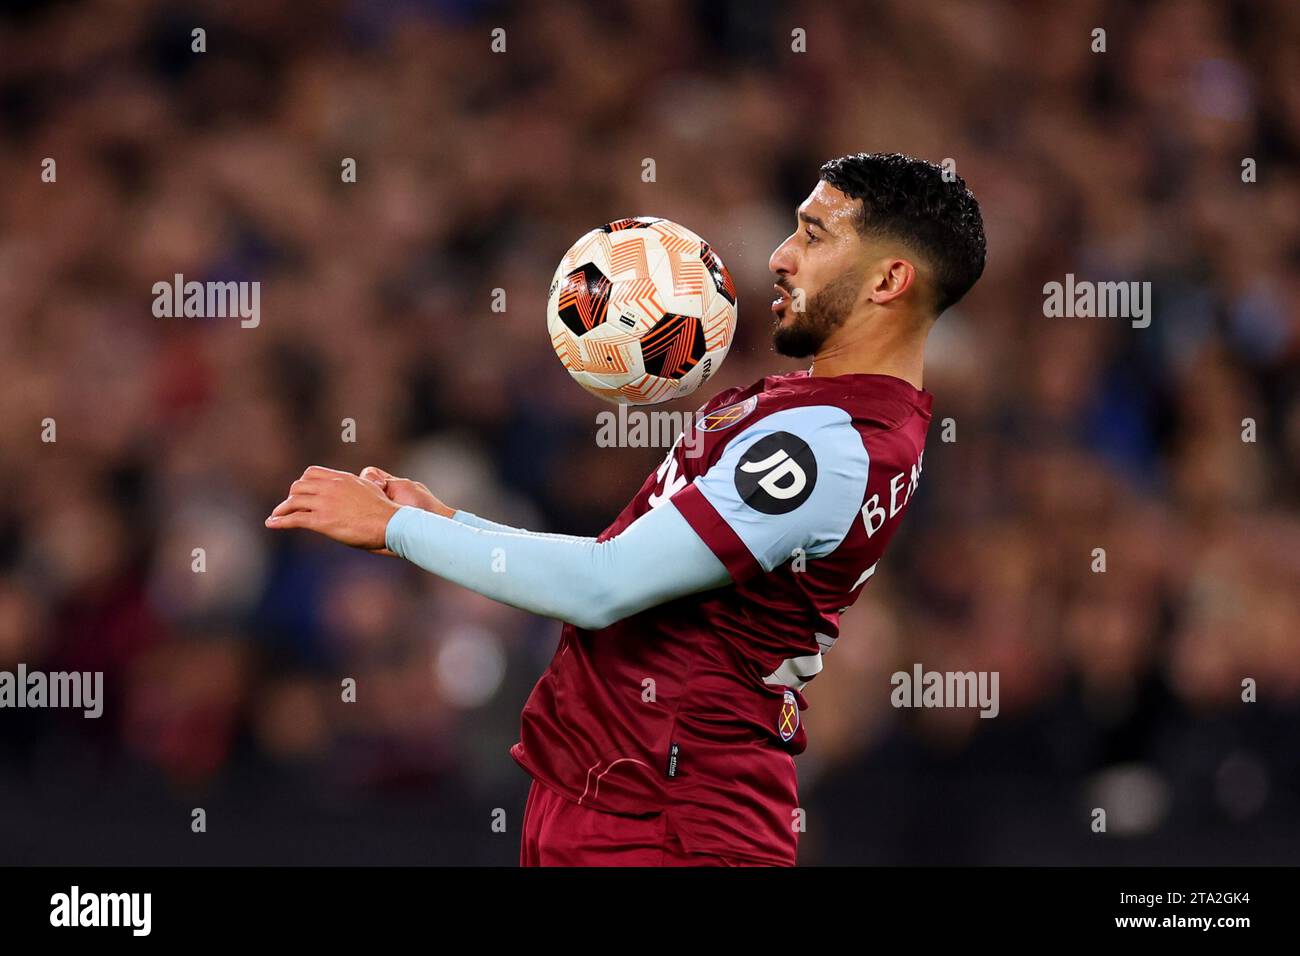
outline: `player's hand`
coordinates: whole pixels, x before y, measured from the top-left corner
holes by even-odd
[[[344,472],[312,465],[290,487],[288,497],[275,508],[265,522],[266,527],[277,530],[299,528],[314,531],[341,543],[374,551],[384,549],[387,523],[401,505],[389,499],[375,482]]]
[[[430,491],[426,485],[412,479],[396,477],[374,466],[368,466],[360,471],[360,477],[377,484],[389,499],[400,505],[411,506],[449,518],[454,516],[455,510],[447,506]]]

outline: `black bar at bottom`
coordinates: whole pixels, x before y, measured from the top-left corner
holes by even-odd
[[[790,870],[559,870],[384,868],[68,868],[0,868],[0,921],[6,939],[62,936],[90,943],[136,937],[211,943],[282,939],[300,943],[376,942],[404,936],[448,943],[448,933],[482,931],[485,946],[513,933],[574,933],[573,944],[602,922],[648,944],[669,944],[702,920],[720,931],[766,934],[791,944],[808,932],[877,930],[916,936],[919,943],[943,939],[996,941],[1089,938],[1152,940],[1199,937],[1230,945],[1247,934],[1282,930],[1292,922],[1295,868],[818,868]]]

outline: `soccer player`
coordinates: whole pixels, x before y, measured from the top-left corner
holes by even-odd
[[[442,504],[424,485],[369,467],[359,475],[309,467],[265,523],[273,529],[307,528],[354,547],[389,551],[437,575],[509,605],[565,622],[556,654],[525,705],[513,757],[533,778],[523,820],[522,865],[794,865],[799,831],[794,756],[806,747],[804,690],[837,640],[839,618],[858,598],[918,488],[933,396],[922,388],[924,344],[937,316],[967,293],[983,271],[986,245],[979,205],[962,180],[927,162],[895,154],[855,154],[825,163],[815,189],[798,208],[796,229],[775,251],[774,347],[785,356],[812,357],[811,368],[722,392],[701,409],[702,454],[687,456],[681,440],[598,539],[534,533],[496,524]]]

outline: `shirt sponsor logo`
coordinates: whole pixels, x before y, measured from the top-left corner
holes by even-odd
[[[804,503],[814,491],[817,474],[817,464],[811,448],[799,436],[781,431],[764,437],[753,444],[742,456],[735,470],[735,485],[740,497],[748,506],[769,516],[790,513]]]
[[[783,742],[789,742],[795,735],[799,726],[799,713],[796,699],[793,691],[785,690],[782,705],[779,713],[778,722],[778,731]]]

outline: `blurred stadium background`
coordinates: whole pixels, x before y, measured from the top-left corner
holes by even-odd
[[[0,863],[514,863],[527,778],[508,757],[522,703],[555,647],[559,625],[502,608],[399,563],[263,530],[261,520],[306,464],[383,468],[422,479],[450,504],[540,530],[599,533],[663,453],[596,447],[596,402],[571,382],[548,346],[542,308],[557,257],[584,230],[626,214],[666,215],[705,235],[740,285],[741,329],[726,366],[701,395],[799,365],[769,351],[767,260],[826,158],[864,149],[953,158],[983,204],[991,250],[985,279],[937,328],[925,382],[937,399],[920,497],[809,693],[810,751],[799,760],[808,823],[801,863],[1277,863],[1300,859],[1300,8],[1291,2],[993,3],[553,2],[159,2],[7,3],[0,38],[0,666],[105,671],[107,710],[98,722],[58,711],[0,711]],[[888,674],[918,662],[933,670],[999,670],[1002,715],[891,709]],[[1153,281],[1154,323],[1042,317],[1042,285],[1065,276]],[[153,318],[151,285],[180,272],[188,279],[262,281],[262,322]],[[1089,832],[1093,806],[1109,808],[1109,834]],[[190,834],[190,808],[207,809],[208,835]],[[339,703],[343,676],[358,678],[359,702]],[[1240,702],[1243,677],[1259,681],[1259,703]],[[507,53],[489,53],[489,31],[507,29]],[[208,53],[190,53],[190,30],[205,27]],[[57,159],[57,184],[39,182],[42,158]],[[358,160],[358,183],[340,182],[342,158]],[[494,807],[509,813],[510,833],[490,831]],[[190,572],[192,548],[207,549],[207,573]],[[43,418],[57,420],[57,444],[39,441]],[[790,52],[793,28],[807,30],[807,54]],[[1106,28],[1108,52],[1090,52],[1093,28]],[[1107,574],[1088,570],[1096,547],[1107,549]],[[1258,161],[1258,182],[1242,183],[1242,158]],[[507,290],[508,312],[489,310],[494,288]],[[957,421],[956,443],[938,440],[945,417]],[[340,442],[340,420],[351,417],[359,440]],[[657,183],[641,182],[644,157],[656,159]],[[1258,422],[1258,442],[1241,441],[1246,417]]]

